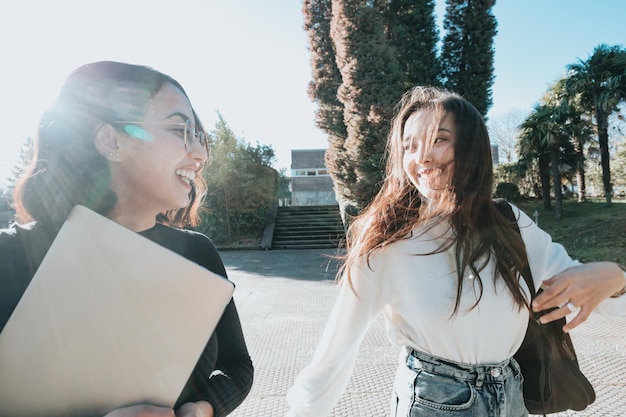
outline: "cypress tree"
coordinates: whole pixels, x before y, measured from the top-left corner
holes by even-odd
[[[497,32],[497,23],[492,11],[496,0],[446,0],[446,12],[443,23],[445,34],[442,51],[441,61],[444,86],[462,95],[476,106],[479,111],[485,116],[492,104],[492,93],[494,61],[494,55],[493,40]]]
[[[303,0],[304,26],[309,38],[313,79],[309,85],[309,96],[317,104],[316,125],[328,135],[329,147],[326,153],[326,163],[333,180],[337,197],[343,209],[348,202],[362,209],[368,204],[379,189],[383,174],[383,154],[393,109],[403,92],[416,85],[443,85],[462,94],[474,103],[484,116],[491,105],[491,87],[493,83],[493,39],[496,33],[496,21],[490,10],[496,0],[448,0],[444,27],[446,31],[441,60],[437,59],[438,32],[434,12],[435,0]]]
[[[332,5],[331,34],[336,54],[336,61],[342,77],[342,83],[338,91],[338,97],[344,106],[344,122],[347,128],[347,135],[344,147],[347,152],[348,163],[354,167],[355,181],[350,187],[350,193],[345,193],[359,209],[365,207],[379,190],[383,176],[383,156],[393,108],[403,92],[402,77],[393,50],[387,43],[381,14],[369,1],[359,0],[335,0]]]
[[[440,71],[440,66],[437,54],[439,35],[435,17],[435,0],[386,0],[381,6],[385,20],[387,33],[390,44],[394,47],[396,57],[404,78],[404,89],[407,90],[417,85],[439,85]]]
[[[330,33],[332,0],[305,0],[303,4],[304,28],[308,36],[311,58],[312,80],[308,85],[308,95],[317,106],[315,117],[316,125],[328,135],[329,147],[325,154],[325,160],[326,166],[335,186],[337,199],[353,201],[354,197],[350,191],[350,184],[355,181],[354,169],[347,161],[346,150],[344,146],[347,132],[343,117],[344,108],[337,96],[337,92],[342,80],[335,58],[335,52]]]

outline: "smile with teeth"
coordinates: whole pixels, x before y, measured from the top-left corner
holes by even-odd
[[[190,183],[194,180],[196,175],[195,171],[191,170],[182,169],[178,169],[174,172],[185,181],[188,183]]]
[[[444,170],[440,167],[432,167],[434,168],[429,168],[422,170],[418,172],[418,177],[423,177],[432,176],[434,177],[442,175],[443,171]]]

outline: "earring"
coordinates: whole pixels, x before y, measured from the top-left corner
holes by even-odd
[[[108,152],[107,155],[109,157],[113,157],[118,158],[120,156],[119,153],[115,152],[116,153]]]

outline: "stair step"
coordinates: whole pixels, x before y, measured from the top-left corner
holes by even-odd
[[[290,249],[321,248],[336,248],[345,237],[343,226],[338,206],[292,206],[288,207],[279,207],[275,221],[272,248]]]
[[[297,243],[322,242],[337,242],[343,239],[342,237],[334,235],[332,236],[304,236],[300,237],[288,236],[280,236],[273,241],[273,243],[279,243],[283,244],[290,243],[296,244]]]
[[[338,217],[307,216],[277,216],[275,220],[282,222],[303,222],[307,221],[324,222],[328,222],[341,223],[341,219]]]
[[[329,249],[333,249],[338,248],[336,244],[329,243],[331,244],[316,244],[294,245],[283,245],[279,244],[275,245],[273,243],[272,247],[275,249]]]
[[[290,236],[313,235],[340,235],[344,234],[342,229],[335,228],[331,228],[323,229],[318,228],[298,229],[289,228],[287,229],[274,230],[274,236]]]
[[[306,211],[287,211],[279,210],[281,214],[289,215],[306,214],[328,215],[333,215],[338,214],[338,210],[328,210],[320,211],[316,210]]]
[[[289,224],[298,223],[306,223],[310,222],[318,224],[324,224],[328,223],[333,224],[341,224],[341,220],[337,218],[331,218],[309,217],[276,217],[275,221],[281,223]]]
[[[287,224],[283,223],[278,223],[274,230],[292,230],[296,231],[317,230],[334,230],[343,231],[343,226],[336,224],[320,224],[304,223],[306,224],[298,223]]]
[[[298,246],[299,247],[309,245],[330,245],[336,247],[340,240],[338,239],[309,240],[279,240],[272,243],[272,247]]]

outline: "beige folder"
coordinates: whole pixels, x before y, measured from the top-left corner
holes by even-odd
[[[234,285],[224,278],[84,207],[76,206],[66,221],[0,336],[0,415],[10,417],[102,415],[120,405],[145,402],[172,407],[181,392],[233,293]]]

